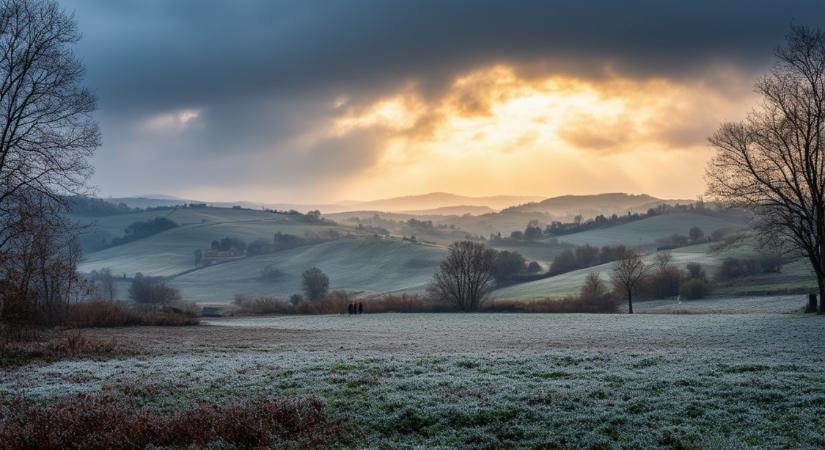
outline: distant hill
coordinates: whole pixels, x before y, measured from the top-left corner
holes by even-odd
[[[105,201],[116,205],[123,204],[131,208],[141,208],[141,209],[157,207],[165,207],[181,205],[189,203],[204,203],[196,200],[183,199],[170,196],[160,195],[155,196],[116,197],[103,198]]]
[[[478,206],[462,205],[460,206],[449,206],[431,209],[423,210],[403,211],[407,213],[418,216],[425,215],[425,216],[432,215],[438,216],[463,215],[469,214],[474,215],[479,215],[497,212],[495,210],[486,206]]]
[[[513,196],[503,195],[480,197],[471,197],[439,192],[420,195],[397,197],[357,203],[349,206],[349,209],[386,211],[390,212],[417,211],[438,209],[448,207],[456,207],[470,205],[483,206],[491,209],[498,210],[522,203],[539,201],[542,197],[530,196]]]
[[[318,210],[325,214],[370,210],[385,212],[411,212],[417,215],[445,215],[482,214],[497,211],[515,205],[542,200],[540,196],[513,196],[503,195],[480,197],[463,196],[449,193],[436,192],[427,194],[389,198],[367,201],[346,201],[330,203],[321,203],[253,202],[240,200],[232,202],[213,202],[179,198],[171,196],[157,194],[128,197],[111,197],[103,200],[116,204],[124,204],[131,208],[143,208],[180,205],[188,203],[205,203],[214,207],[227,207],[238,206],[254,209],[296,210],[302,212]]]
[[[560,218],[572,217],[576,215],[581,215],[586,219],[600,215],[625,214],[629,212],[644,212],[651,208],[664,204],[684,204],[691,203],[691,200],[672,200],[659,199],[646,194],[637,195],[624,193],[605,193],[592,195],[567,195],[549,198],[538,202],[532,202],[508,208],[504,212],[540,212]]]

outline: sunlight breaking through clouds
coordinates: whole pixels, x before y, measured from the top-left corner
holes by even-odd
[[[653,189],[673,195],[691,196],[702,192],[702,172],[707,151],[706,138],[719,121],[744,113],[741,99],[724,96],[701,81],[678,82],[665,79],[633,80],[615,75],[605,80],[593,81],[558,75],[525,79],[512,67],[496,65],[458,77],[442,96],[431,99],[419,94],[414,84],[363,107],[346,106],[342,115],[334,121],[330,135],[339,138],[367,130],[380,130],[383,137],[375,142],[376,163],[363,176],[347,185],[345,191],[349,196],[368,197],[377,190],[389,194],[401,193],[400,186],[407,190],[456,190],[479,193],[530,192],[539,188],[560,192],[594,191],[633,188],[637,190]],[[657,185],[673,170],[692,172],[691,183]]]

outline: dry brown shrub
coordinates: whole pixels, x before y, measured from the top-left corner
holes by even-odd
[[[263,398],[241,399],[225,404],[203,402],[194,407],[180,411],[166,412],[138,405],[134,400],[107,394],[81,395],[59,399],[46,406],[37,405],[19,397],[0,407],[0,449],[14,450],[79,448],[90,449],[141,449],[149,447],[202,447],[215,444],[244,448],[319,448],[332,446],[343,437],[341,423],[328,419],[324,402],[316,397],[300,398]]]

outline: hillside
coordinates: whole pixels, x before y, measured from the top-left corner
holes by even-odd
[[[542,197],[530,196],[517,196],[503,195],[480,197],[463,196],[449,193],[438,192],[425,194],[390,198],[356,203],[350,206],[352,210],[373,210],[393,212],[425,210],[430,210],[439,208],[471,205],[482,206],[497,210],[521,203],[536,201]]]
[[[496,290],[491,294],[492,298],[503,300],[529,300],[549,297],[554,298],[577,294],[589,272],[600,272],[603,280],[607,283],[614,263],[608,263],[574,271],[543,279],[515,285]],[[706,243],[696,248],[687,247],[673,251],[673,264],[683,267],[688,263],[695,262],[702,264],[707,272],[711,273],[724,256],[708,253]],[[649,264],[653,262],[654,254],[649,254],[643,259]]]
[[[692,203],[688,200],[665,200],[656,198],[646,194],[637,195],[622,193],[606,193],[593,195],[568,195],[549,198],[538,202],[534,202],[508,208],[507,211],[531,212],[540,212],[560,218],[570,218],[576,215],[581,215],[586,219],[601,214],[608,216],[614,214],[621,215],[630,212],[643,212],[662,204]]]
[[[318,267],[330,277],[330,289],[343,289],[368,293],[423,291],[443,258],[445,251],[444,247],[408,243],[397,240],[373,239],[343,239],[334,241],[282,251],[276,253],[208,267],[173,278],[170,284],[179,288],[185,299],[202,302],[230,302],[236,294],[255,296],[275,296],[285,298],[292,294],[301,292],[301,273],[307,268]],[[284,275],[273,282],[262,281],[259,276],[261,269],[268,266],[278,268]]]
[[[103,217],[92,222],[92,229],[110,236],[121,236],[126,226],[137,221],[143,221],[158,217],[166,217],[176,222],[180,226],[146,238],[87,254],[80,265],[80,270],[86,272],[107,267],[117,275],[126,274],[129,278],[139,271],[146,275],[169,276],[194,268],[194,250],[208,248],[213,240],[229,237],[236,237],[248,242],[257,239],[271,240],[274,233],[278,232],[300,236],[311,234],[323,236],[332,231],[342,234],[363,234],[350,227],[302,223],[296,216],[244,209],[220,208],[181,208],[170,210],[147,211]]]
[[[698,226],[708,235],[717,229],[739,229],[747,227],[747,218],[739,214],[729,214],[721,213],[715,214],[693,213],[667,213],[610,227],[596,229],[557,237],[557,241],[577,245],[589,244],[596,246],[622,244],[630,246],[643,246],[653,244],[658,238],[676,233],[686,235],[691,227]]]

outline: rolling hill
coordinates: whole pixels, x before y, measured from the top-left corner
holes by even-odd
[[[576,215],[581,215],[586,219],[600,214],[607,215],[617,214],[622,215],[631,212],[644,212],[651,208],[664,204],[682,204],[693,203],[689,200],[663,200],[644,194],[637,195],[622,193],[606,193],[593,195],[568,195],[549,198],[538,202],[533,202],[509,208],[505,211],[532,212],[541,212],[559,218],[571,218]]]
[[[360,238],[356,239],[342,239],[315,245],[300,247],[275,253],[212,266],[172,278],[170,284],[180,289],[185,298],[200,302],[230,302],[236,294],[255,296],[273,296],[285,298],[292,294],[301,292],[301,274],[307,268],[318,267],[330,277],[330,289],[344,289],[368,294],[392,292],[412,292],[423,291],[435,272],[446,251],[443,247],[384,239]],[[261,280],[259,271],[268,265],[284,273],[281,277],[271,282]]]
[[[236,237],[248,242],[257,239],[271,240],[274,233],[278,232],[300,236],[311,234],[323,236],[332,231],[342,234],[367,234],[350,227],[302,223],[296,216],[244,209],[220,208],[182,208],[167,210],[147,211],[103,217],[92,222],[92,228],[110,236],[121,236],[124,228],[133,222],[149,220],[156,217],[165,217],[175,221],[180,226],[149,237],[87,254],[80,265],[80,270],[86,272],[108,267],[117,275],[125,274],[130,277],[137,272],[154,276],[170,276],[194,268],[194,250],[209,248],[211,241],[225,237]]]
[[[747,217],[737,214],[709,214],[684,212],[686,213],[672,213],[659,215],[610,227],[601,228],[557,237],[557,241],[577,245],[589,244],[596,246],[622,244],[630,246],[646,246],[654,243],[658,238],[676,233],[686,235],[691,227],[698,226],[708,235],[718,229],[743,229],[748,227]]]

